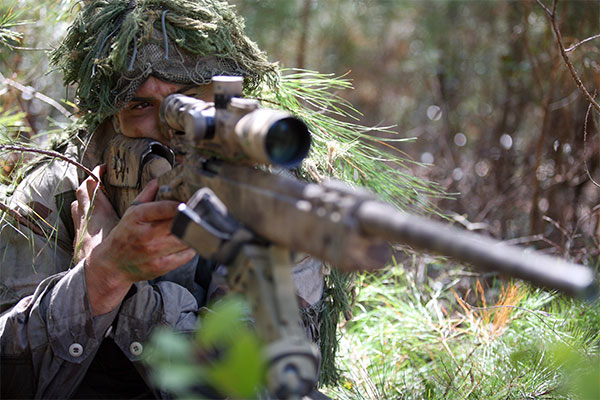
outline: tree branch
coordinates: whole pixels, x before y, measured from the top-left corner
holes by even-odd
[[[13,87],[18,90],[25,93],[30,93],[34,97],[48,104],[53,107],[66,117],[70,119],[71,121],[75,121],[76,119],[71,112],[70,112],[64,107],[59,103],[53,99],[37,91],[31,86],[26,86],[20,83],[4,77],[0,72],[0,82],[8,86]]]
[[[588,121],[592,105],[590,103],[587,109],[584,121],[584,141],[583,156],[585,169],[589,179],[596,186],[600,188],[600,184],[594,180],[590,173],[589,168],[587,164],[586,149],[587,151],[587,132]]]
[[[585,39],[573,45],[564,51],[569,52],[582,45],[584,45],[583,44],[595,39],[600,38],[600,34],[599,34],[592,36]]]
[[[543,8],[548,15],[559,49],[561,55],[568,68],[570,73],[579,89],[584,95],[593,107],[600,113],[600,106],[593,97],[587,90],[583,84],[576,71],[568,56],[563,43],[561,33],[556,20],[556,11],[558,3],[558,0],[554,0],[552,10],[551,11],[545,6],[541,0],[536,0],[539,5]]]
[[[542,7],[547,14],[547,15],[551,17],[552,15],[552,13],[545,5],[541,0],[536,0],[538,4]]]

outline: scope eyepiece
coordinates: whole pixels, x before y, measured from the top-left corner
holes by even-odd
[[[211,139],[214,135],[215,130],[214,111],[213,104],[181,94],[173,94],[166,97],[163,101],[159,110],[159,117],[162,123],[176,131],[185,132],[188,136],[194,140]]]

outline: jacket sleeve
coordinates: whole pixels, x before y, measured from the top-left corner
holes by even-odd
[[[192,295],[180,286],[167,282],[152,286],[145,282],[136,283],[121,307],[107,314],[93,317],[87,294],[84,263],[82,262],[69,271],[51,276],[40,284],[33,295],[25,298],[0,318],[0,354],[1,398],[66,398],[74,391],[83,378],[104,336],[112,333],[116,343],[130,360],[135,361],[143,356],[143,346],[155,325],[167,325],[179,330],[193,330],[197,305]]]
[[[23,217],[20,222],[0,211],[0,272],[2,279],[0,286],[0,313],[4,312],[17,303],[21,299],[32,294],[38,285],[48,277],[67,270],[71,267],[73,246],[72,221],[70,217],[70,204],[74,197],[75,190],[78,185],[76,170],[64,162],[54,161],[38,166],[27,175],[13,191],[7,192],[0,189],[0,201]],[[28,226],[36,231],[30,230]]]

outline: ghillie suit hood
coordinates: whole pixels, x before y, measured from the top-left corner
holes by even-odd
[[[91,0],[84,8],[71,26],[64,41],[51,55],[51,62],[63,72],[65,85],[77,84],[76,97],[82,120],[88,131],[92,132],[108,117],[114,114],[127,104],[150,75],[171,83],[202,85],[209,83],[213,75],[226,75],[243,76],[246,91],[253,91],[265,84],[276,88],[278,80],[278,69],[276,64],[268,61],[265,54],[243,33],[244,21],[234,13],[232,6],[220,0]]]

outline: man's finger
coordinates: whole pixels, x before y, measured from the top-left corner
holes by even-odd
[[[76,201],[78,202],[78,206],[80,210],[86,210],[89,208],[90,200],[88,181],[86,180],[78,187],[75,193],[76,197]]]
[[[106,197],[99,188],[99,183],[93,179],[92,178],[88,178],[85,182],[86,187],[87,191],[87,194],[90,200],[94,199],[94,197],[100,198],[101,196],[105,198],[107,198]],[[94,201],[98,201],[97,199]]]
[[[157,241],[152,245],[153,251],[157,254],[161,256],[167,255],[173,253],[182,251],[191,248],[174,235],[169,235],[164,237],[159,241]]]
[[[106,170],[106,164],[101,164],[97,166],[96,166],[93,171],[96,176],[101,179],[103,176]]]
[[[177,268],[185,264],[194,258],[196,253],[192,248],[174,253],[164,256],[159,259],[160,265],[164,266],[165,270],[167,270],[163,274],[169,271]]]
[[[150,229],[153,235],[157,236],[162,236],[162,237],[166,236],[171,235],[171,229],[173,221],[173,218],[169,218],[162,220],[154,221],[150,223]]]
[[[78,226],[79,220],[79,211],[78,213],[79,206],[79,202],[76,200],[72,202],[70,206],[71,214],[73,220],[76,225],[77,226]]]
[[[101,179],[106,169],[106,164],[99,164],[92,170],[93,178],[92,176],[88,177],[92,179],[95,181],[94,177],[95,178],[97,178]]]
[[[139,222],[153,222],[172,219],[176,214],[179,203],[175,201],[165,200],[163,201],[144,203],[128,208],[125,215],[131,215]]]

